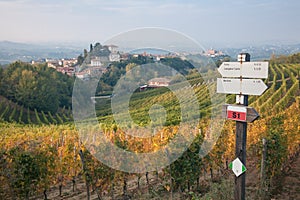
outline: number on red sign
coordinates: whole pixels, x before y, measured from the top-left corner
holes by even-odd
[[[240,113],[233,112],[232,115],[233,118],[237,118],[240,119]]]

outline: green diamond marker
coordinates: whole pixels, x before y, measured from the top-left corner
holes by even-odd
[[[232,161],[229,165],[229,168],[232,169],[233,165]]]
[[[237,158],[229,164],[229,168],[232,169],[232,170],[237,177],[239,176],[247,170],[245,166],[240,160],[241,159]]]

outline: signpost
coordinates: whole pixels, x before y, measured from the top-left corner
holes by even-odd
[[[252,95],[261,95],[267,88],[267,87],[264,82],[260,79],[238,79],[222,78],[218,78],[217,81],[217,93],[235,94]]]
[[[235,200],[245,200],[245,191],[246,169],[246,149],[247,127],[247,122],[253,122],[260,116],[254,108],[248,106],[248,95],[261,95],[267,88],[263,81],[258,78],[268,78],[268,62],[250,62],[250,55],[247,53],[243,53],[238,56],[238,62],[224,62],[218,69],[223,78],[217,78],[217,93],[233,94],[237,94],[236,101],[239,105],[223,105],[222,113],[225,118],[236,121],[236,151],[235,153],[237,158],[228,166],[232,169],[236,176],[235,181],[235,193],[234,191]]]
[[[231,119],[237,121],[244,121],[245,123],[247,114],[247,109],[246,107],[236,106],[229,105],[227,108],[227,116],[226,114],[227,119]]]
[[[223,62],[219,68],[218,69],[218,70],[222,76],[223,77],[234,77],[253,78],[267,78],[268,76],[268,62],[246,62],[242,64],[239,62]]]
[[[242,121],[251,123],[259,118],[259,114],[258,113],[255,109],[251,107],[247,107],[239,105],[223,105],[222,112],[224,118],[233,120],[238,121]],[[246,114],[245,118],[243,118],[243,113],[247,113]],[[242,110],[242,114],[241,112],[240,110]]]

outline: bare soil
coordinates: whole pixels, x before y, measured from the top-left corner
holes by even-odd
[[[295,160],[291,165],[288,170],[288,171],[282,179],[279,190],[278,194],[274,195],[274,197],[272,197],[272,200],[300,200],[300,155],[299,153],[297,157]]]

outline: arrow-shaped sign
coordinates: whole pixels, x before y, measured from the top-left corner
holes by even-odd
[[[217,93],[235,94],[252,95],[261,95],[267,88],[267,87],[263,81],[259,79],[234,79],[222,78],[218,78],[217,81]]]
[[[259,114],[258,113],[254,108],[245,106],[237,105],[232,105],[226,104],[228,105],[223,105],[222,110],[222,114],[224,118],[233,120],[237,121],[252,122],[259,118]],[[245,118],[244,116],[245,113]]]
[[[267,78],[268,76],[268,67],[269,63],[267,62],[243,62],[242,64],[238,62],[223,62],[219,68],[218,69],[218,70],[222,76],[223,77],[233,77],[252,78]]]

